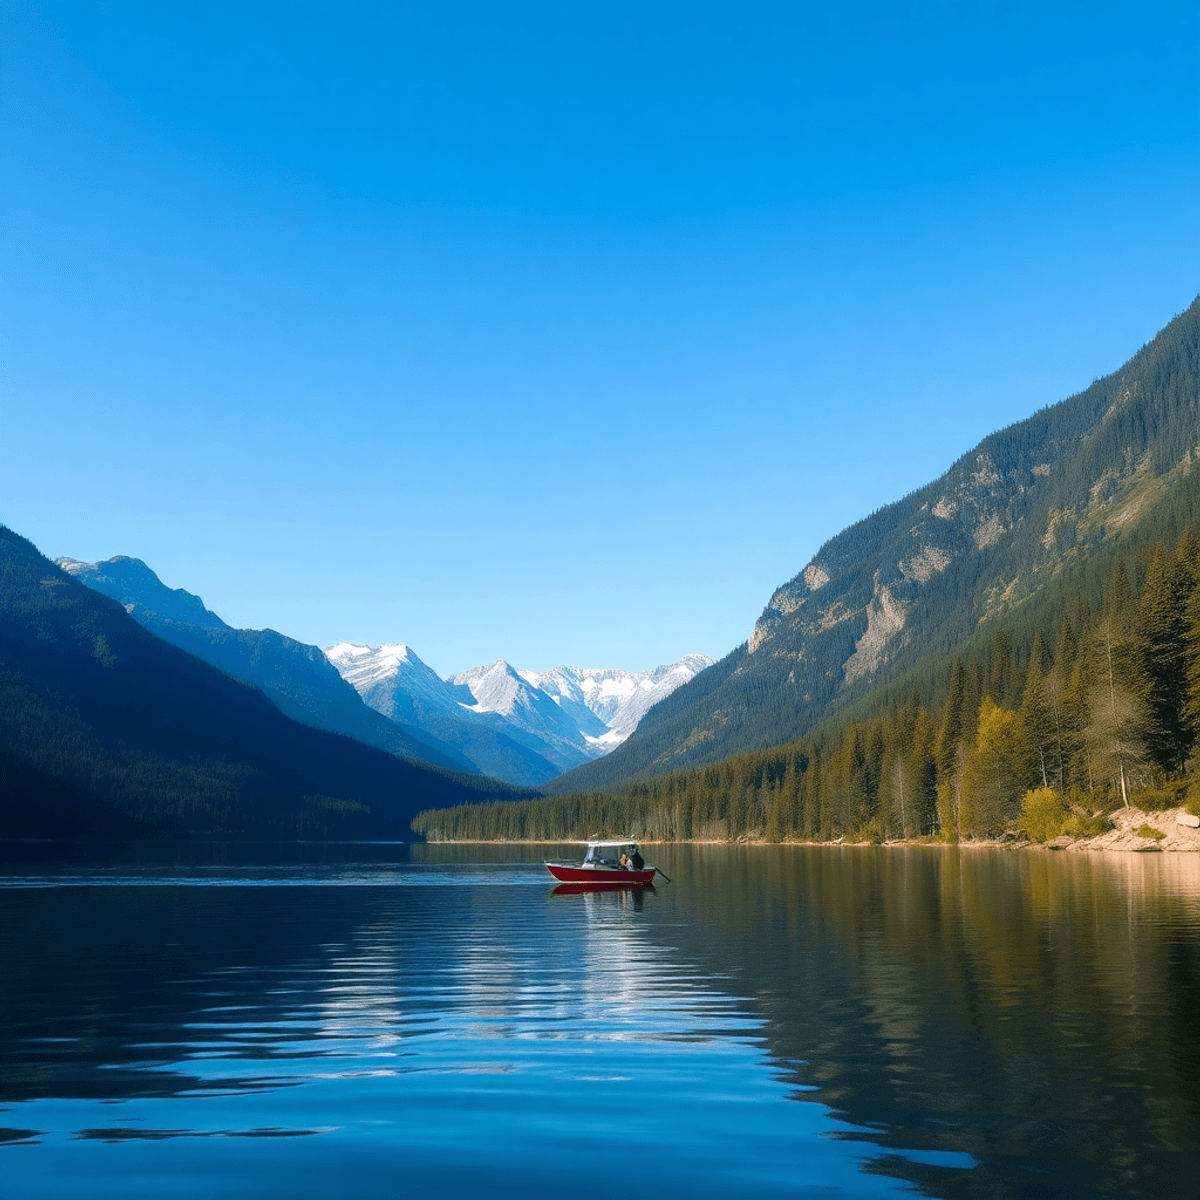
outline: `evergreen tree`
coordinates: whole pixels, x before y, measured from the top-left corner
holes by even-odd
[[[1010,632],[1003,628],[996,631],[992,640],[987,675],[986,694],[1001,706],[1017,703],[1020,695],[1021,679],[1013,653],[1013,640]]]
[[[1186,650],[1187,640],[1187,607],[1196,582],[1186,560],[1188,547],[1181,547],[1185,556],[1171,555],[1160,543],[1155,546],[1140,595],[1138,627],[1148,685],[1148,750],[1158,765],[1169,771],[1182,770],[1190,741],[1190,727],[1185,715],[1187,692]]]
[[[914,808],[916,816],[916,835],[921,836],[935,834],[938,830],[937,785],[937,770],[934,750],[935,726],[930,714],[920,706],[913,728],[909,761],[911,765],[910,777],[914,784]]]
[[[960,659],[955,659],[951,669],[951,677],[935,748],[937,780],[939,827],[946,836],[957,836],[961,803],[962,770],[966,759],[966,743],[972,720],[968,697],[968,676]]]
[[[1039,783],[1043,787],[1050,787],[1055,755],[1055,730],[1050,706],[1047,702],[1047,683],[1043,667],[1044,656],[1040,651],[1043,643],[1038,635],[1027,672],[1018,717],[1019,730],[1024,746],[1023,775],[1029,788]]]
[[[1141,666],[1140,646],[1134,630],[1134,606],[1127,572],[1123,563],[1118,562],[1111,580],[1103,611],[1092,632],[1092,646],[1096,669],[1089,697],[1089,721],[1084,735],[1095,766],[1118,787],[1123,804],[1128,807],[1132,772],[1144,764],[1146,742],[1150,727],[1146,687]]]
[[[1191,746],[1193,753],[1200,749],[1200,684],[1200,585],[1193,589],[1187,608],[1184,656],[1184,664],[1187,687],[1184,712],[1187,728],[1192,736]]]
[[[963,771],[960,822],[963,832],[988,835],[997,833],[1020,814],[1020,799],[1027,789],[1024,783],[1025,756],[1017,714],[1001,707],[985,696],[980,709],[976,741]]]

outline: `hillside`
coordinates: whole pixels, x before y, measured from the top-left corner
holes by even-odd
[[[1112,849],[1197,849],[1200,839],[1200,521],[1178,530],[1166,519],[1156,529],[1174,540],[1127,542],[1115,553],[1099,557],[1059,595],[1065,606],[1038,605],[1041,629],[1028,610],[992,631],[990,640],[948,660],[930,661],[907,678],[908,692],[889,687],[871,697],[874,714],[850,711],[827,721],[797,741],[632,783],[618,793],[595,792],[421,813],[413,827],[433,839],[528,839],[558,841],[605,835],[651,840],[883,841],[921,837],[950,841],[1002,837]]]
[[[534,787],[608,752],[627,737],[644,711],[711,663],[698,654],[642,672],[561,667],[546,672],[518,671],[502,660],[443,680],[405,644],[374,646],[339,643],[325,651],[272,630],[233,629],[195,595],[183,589],[167,587],[144,561],[126,555],[91,563],[60,556],[56,564],[86,586],[118,602],[143,628],[238,679],[259,688],[287,715],[306,724],[337,732],[420,763],[492,777],[520,787]]]
[[[285,716],[264,694],[158,638],[136,623],[120,604],[80,584],[13,531],[0,526],[0,813],[0,836],[148,836],[405,837],[414,812],[431,804],[458,804],[506,791],[492,781],[427,769],[340,735],[306,726]]]
[[[1179,530],[1193,518],[1200,486],[1200,298],[1118,371],[1070,398],[989,437],[955,463],[941,478],[841,532],[771,596],[746,643],[650,710],[632,737],[609,756],[556,779],[546,790],[561,793],[616,789],[631,782],[792,741],[827,719],[885,693],[886,686],[914,676],[923,660],[943,659],[1015,620],[1033,624],[1041,606],[1062,607],[1064,595],[1114,550],[1144,539],[1161,526]]]
[[[433,736],[392,721],[367,706],[317,646],[305,644],[272,630],[234,629],[205,606],[201,598],[185,590],[168,588],[147,564],[136,558],[118,556],[92,564],[63,556],[55,560],[59,567],[88,587],[118,602],[137,622],[152,633],[238,679],[261,689],[286,715],[304,723],[345,735],[418,762],[474,774],[478,768],[450,746],[439,742]]]

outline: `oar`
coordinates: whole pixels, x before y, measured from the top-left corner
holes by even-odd
[[[654,867],[657,874],[662,876],[669,885],[671,882],[670,878],[666,876],[664,872],[663,873],[659,867]]]

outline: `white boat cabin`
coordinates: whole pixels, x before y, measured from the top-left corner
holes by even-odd
[[[635,841],[624,839],[622,840],[591,840],[586,843],[588,848],[583,861],[587,864],[608,868],[622,868],[638,851],[638,845]]]

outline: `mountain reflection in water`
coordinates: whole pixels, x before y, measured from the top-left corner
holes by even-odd
[[[0,1194],[25,1196],[206,1194],[383,1195],[436,1188],[514,1196],[548,1184],[588,1197],[629,1181],[658,1195],[799,1195],[831,1188],[856,1197],[920,1190],[942,1196],[1200,1195],[1200,1071],[1194,1031],[1200,986],[1200,863],[1189,857],[1017,853],[939,848],[655,847],[654,857],[676,882],[655,892],[556,896],[539,860],[570,850],[501,846],[132,848],[102,861],[92,849],[46,863],[43,850],[9,847],[0,888]]]

